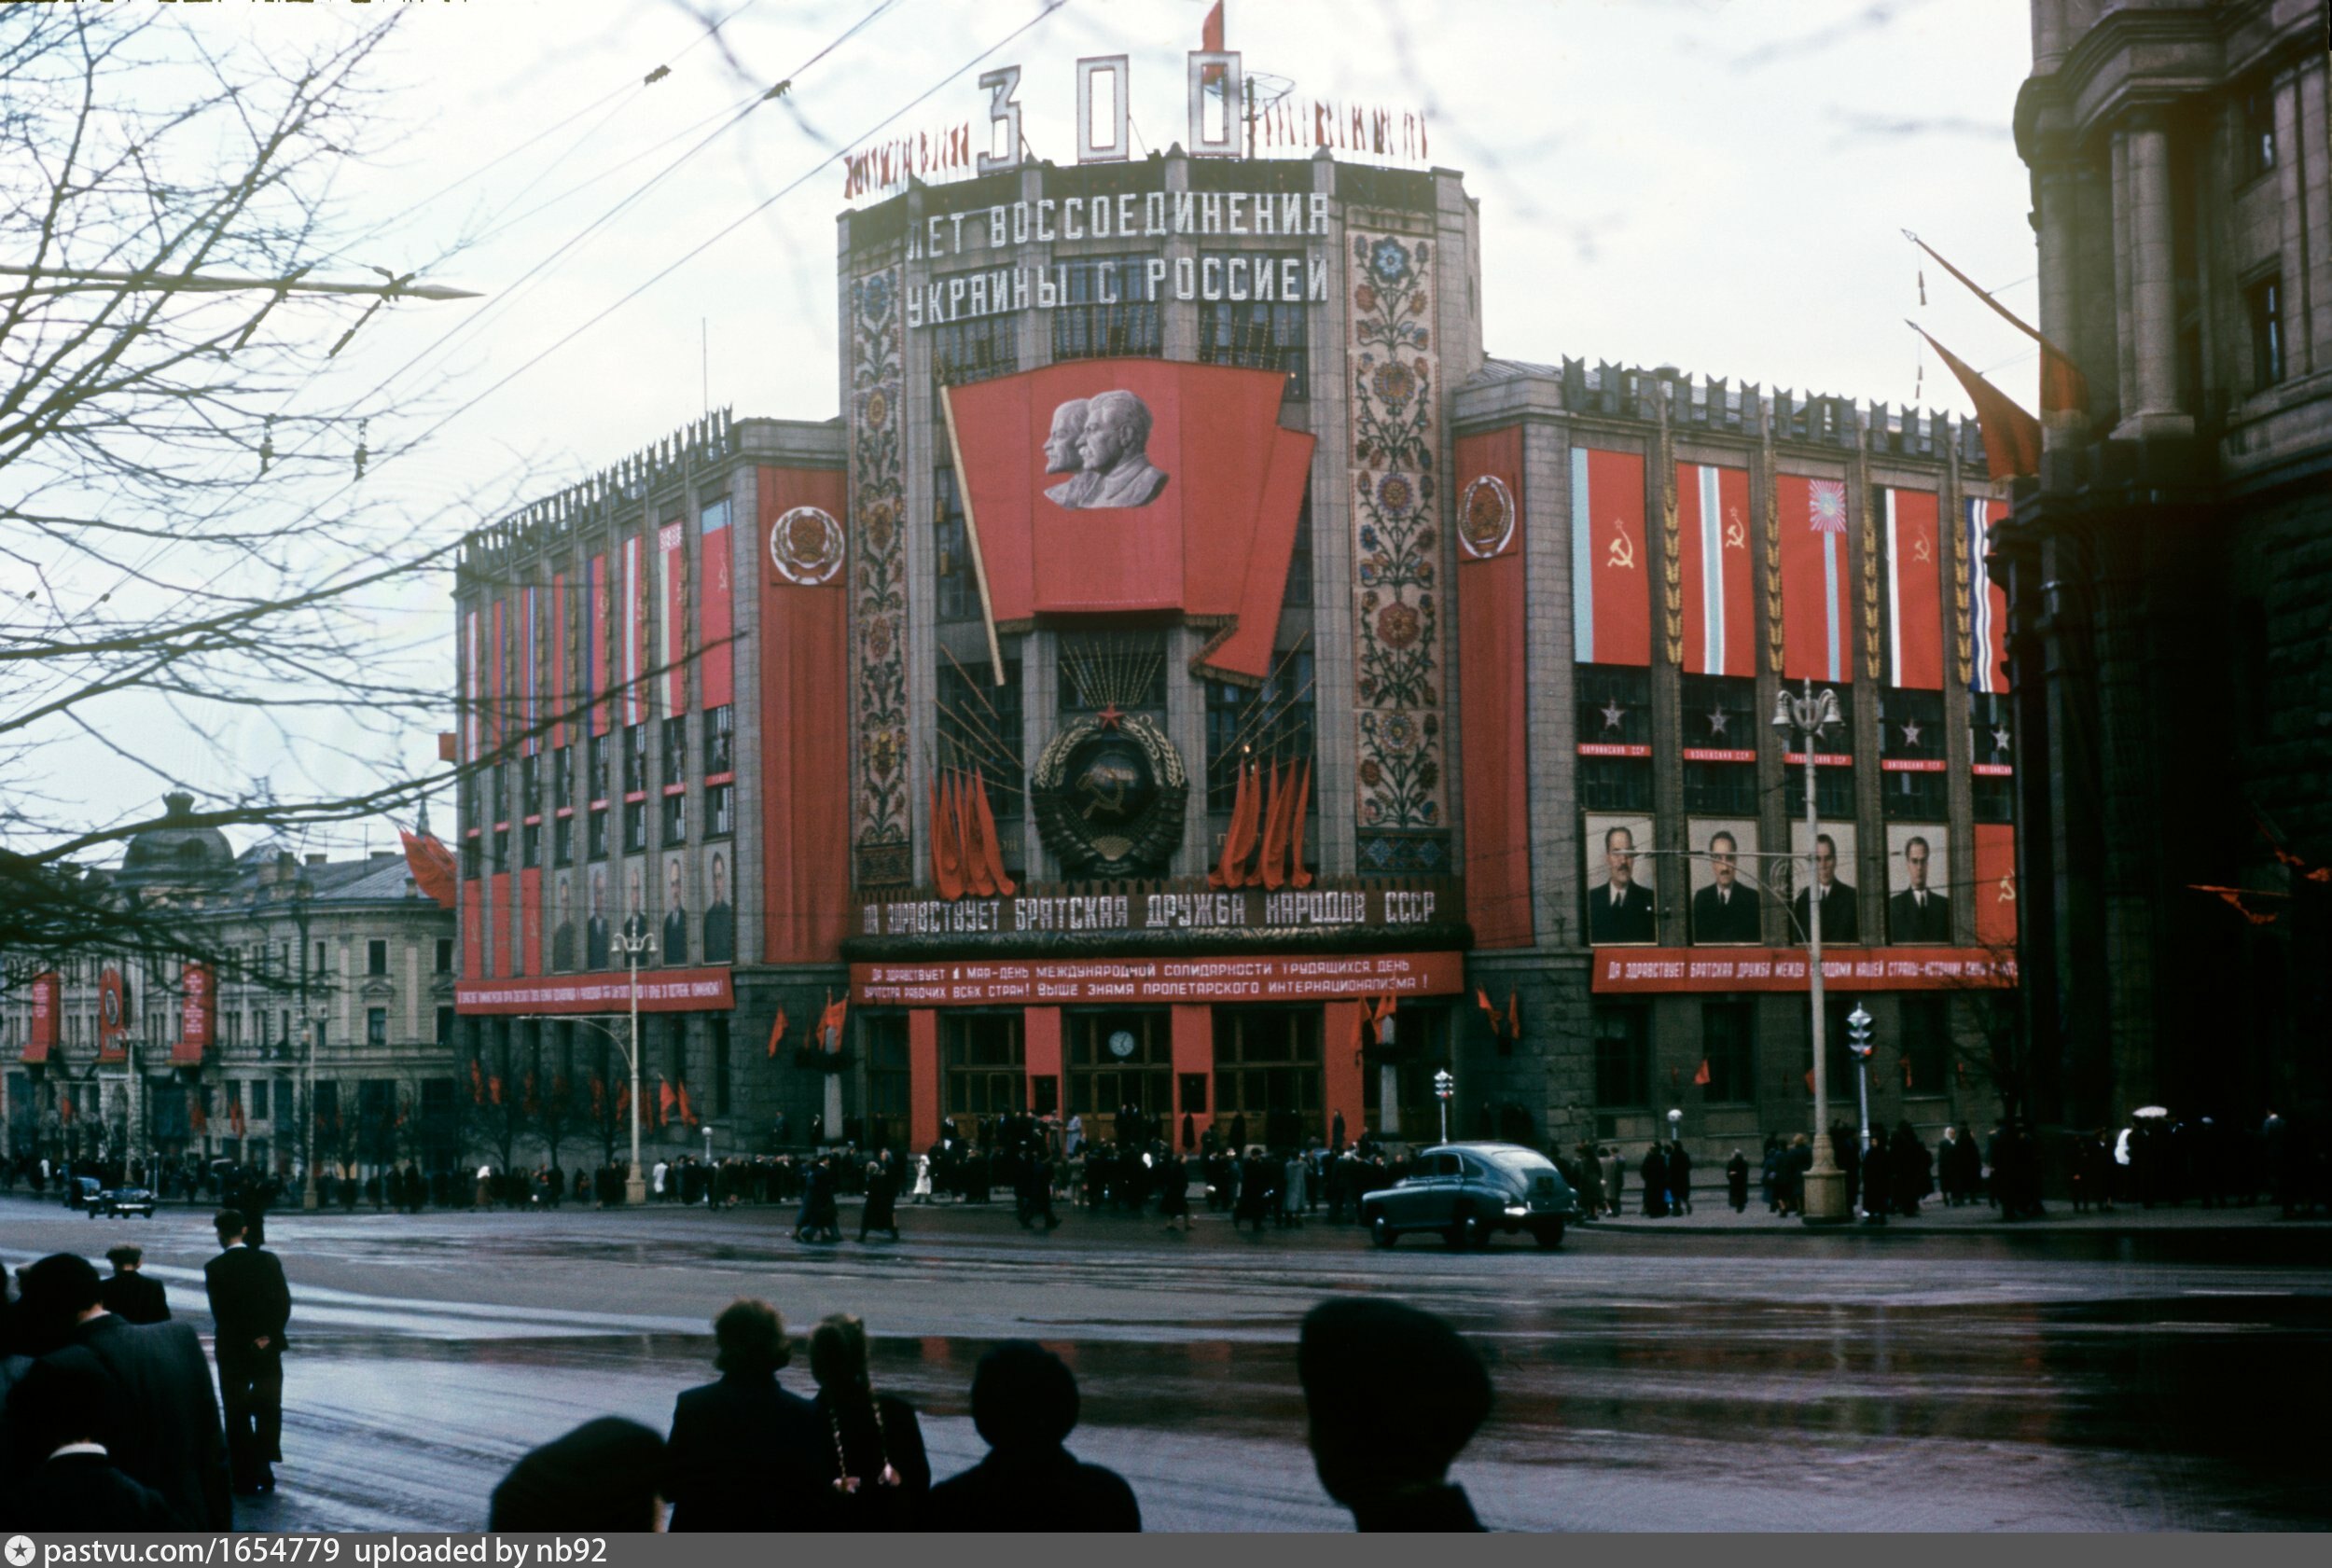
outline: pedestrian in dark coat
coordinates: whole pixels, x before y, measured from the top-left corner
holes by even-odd
[[[160,1492],[122,1473],[108,1452],[113,1436],[105,1422],[108,1391],[104,1374],[91,1365],[50,1359],[33,1364],[8,1392],[7,1426],[39,1460],[0,1497],[0,1514],[12,1529],[62,1531],[182,1531],[190,1526],[173,1512]]]
[[[202,1530],[226,1531],[233,1525],[227,1448],[208,1366],[194,1330],[182,1321],[143,1325],[130,1324],[102,1308],[100,1277],[87,1260],[60,1253],[29,1266],[19,1275],[23,1293],[19,1311],[35,1346],[53,1347],[49,1358],[64,1366],[91,1367],[103,1377],[108,1393],[103,1415],[114,1464],[123,1474],[160,1493],[174,1515]]]
[[[1748,1197],[1749,1165],[1742,1151],[1736,1149],[1726,1166],[1728,1202],[1736,1214],[1745,1212]]]
[[[116,1271],[102,1284],[101,1299],[107,1311],[133,1324],[153,1324],[171,1320],[165,1286],[142,1273],[142,1247],[124,1243],[109,1249],[105,1256]]]
[[[522,1456],[491,1494],[488,1531],[533,1533],[648,1533],[662,1529],[663,1505],[658,1493],[659,1478],[666,1473],[666,1445],[649,1429],[630,1420],[609,1417],[591,1421]]]
[[[1276,1186],[1269,1162],[1261,1155],[1250,1155],[1241,1161],[1239,1171],[1239,1188],[1234,1214],[1234,1228],[1251,1222],[1259,1234],[1272,1208]]]
[[[1900,1120],[1889,1143],[1889,1194],[1897,1213],[1907,1217],[1917,1217],[1923,1199],[1933,1191],[1931,1156],[1908,1119]]]
[[[1379,1297],[1345,1297],[1314,1307],[1302,1323],[1298,1368],[1307,1405],[1309,1441],[1322,1485],[1331,1497],[1350,1509],[1361,1532],[1474,1532],[1482,1529],[1463,1489],[1447,1481],[1447,1471],[1490,1412],[1491,1384],[1478,1356],[1444,1321],[1416,1309]]]
[[[887,1231],[894,1242],[900,1239],[895,1214],[896,1182],[888,1161],[868,1162],[866,1173],[866,1189],[861,1226],[857,1239],[863,1244],[869,1230]]]
[[[766,1301],[740,1299],[723,1311],[714,1322],[719,1381],[680,1394],[665,1448],[661,1495],[673,1505],[671,1529],[675,1532],[764,1531],[810,1529],[824,1503],[830,1449],[810,1403],[778,1385],[776,1374],[791,1358],[782,1317]]]
[[[872,1391],[865,1328],[858,1318],[839,1313],[823,1321],[811,1339],[811,1367],[819,1388],[812,1413],[828,1438],[827,1480],[818,1529],[838,1531],[897,1531],[918,1529],[931,1484],[930,1470],[915,1410],[902,1398]]]
[[[1051,1353],[1029,1341],[1006,1341],[985,1353],[976,1371],[970,1396],[974,1424],[991,1450],[979,1464],[932,1488],[923,1528],[936,1533],[1131,1532],[1141,1530],[1139,1505],[1124,1478],[1104,1467],[1081,1463],[1063,1447],[1078,1418],[1079,1397],[1074,1374]]]
[[[1188,1197],[1189,1173],[1187,1162],[1181,1156],[1170,1151],[1161,1159],[1159,1168],[1159,1213],[1169,1230],[1178,1229],[1187,1234],[1189,1228],[1191,1216]]]
[[[215,1328],[215,1344],[233,1485],[239,1494],[255,1495],[274,1491],[273,1463],[281,1461],[283,1356],[287,1347],[285,1332],[292,1303],[281,1263],[274,1256],[246,1243],[247,1223],[240,1211],[220,1210],[214,1223],[223,1252],[205,1265],[206,1288]]]
[[[1891,1154],[1883,1127],[1870,1129],[1868,1147],[1860,1152],[1858,1163],[1862,1185],[1860,1206],[1867,1224],[1886,1225],[1891,1203],[1890,1191]]]
[[[1649,1145],[1640,1164],[1640,1175],[1643,1186],[1642,1213],[1648,1217],[1665,1217],[1669,1212],[1666,1204],[1667,1174],[1666,1157],[1658,1143]]]
[[[1666,1175],[1672,1213],[1691,1214],[1690,1186],[1693,1164],[1689,1155],[1681,1142],[1673,1142],[1668,1145]]]

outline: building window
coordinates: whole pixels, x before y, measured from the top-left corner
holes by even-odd
[[[441,1005],[435,1009],[435,1043],[441,1047],[449,1047],[454,1042],[456,1013],[454,1007]]]
[[[542,809],[541,791],[541,759],[538,754],[522,756],[520,765],[521,815],[531,816],[539,814]]]
[[[1648,669],[1631,666],[1580,665],[1574,670],[1578,740],[1583,746],[1648,747],[1651,741],[1650,706],[1650,673]]]
[[[1162,348],[1159,308],[1147,282],[1144,257],[1098,257],[1056,263],[1055,271],[1062,285],[1059,307],[1051,312],[1053,360],[1159,355]]]
[[[1641,1107],[1648,1102],[1650,1072],[1646,1009],[1635,1005],[1600,1005],[1592,1009],[1596,1104],[1602,1110]]]
[[[508,816],[507,765],[497,763],[489,771],[489,796],[491,819],[497,822],[507,821]]]
[[[1276,1148],[1300,1147],[1305,1137],[1318,1131],[1324,1118],[1321,1010],[1219,1007],[1215,1010],[1215,1116],[1217,1122],[1244,1116],[1249,1140]]]
[[[937,614],[942,622],[972,620],[980,615],[976,572],[970,557],[965,521],[952,465],[941,465],[935,472],[935,517],[934,561],[937,576]]]
[[[734,707],[729,703],[708,709],[704,717],[703,749],[705,771],[709,777],[734,771]]]
[[[1020,748],[1023,731],[1021,666],[1017,659],[1005,663],[1005,684],[995,686],[987,661],[965,667],[945,659],[937,675],[938,763],[943,767],[977,768],[989,787],[991,811],[999,820],[1021,818],[1024,777]],[[1006,857],[1017,860],[1017,835]]]
[[[1825,759],[1842,755],[1850,759],[1841,765],[1824,760],[1817,768],[1816,793],[1818,812],[1825,820],[1852,821],[1856,813],[1851,751],[1853,743],[1853,689],[1842,684],[1833,687],[1839,710],[1839,721],[1826,728],[1819,743],[1819,755]],[[1800,758],[1785,765],[1784,786],[1793,814],[1802,812],[1804,795],[1803,759],[1797,749],[1803,744],[1803,733],[1793,729],[1786,739],[1785,755]]]
[[[1939,1095],[1945,1092],[1949,1070],[1950,1044],[1948,1000],[1940,997],[1905,997],[1899,1002],[1900,1065],[1906,1094]],[[1872,1066],[1875,1072],[1881,1065],[1875,1058]]]
[[[1282,603],[1284,608],[1309,610],[1312,607],[1313,587],[1313,569],[1311,495],[1307,485],[1291,551]]]
[[[388,1038],[388,1009],[382,1007],[372,1007],[366,1010],[366,1043],[369,1046],[386,1046]]]
[[[461,869],[464,880],[477,880],[482,873],[482,857],[481,840],[477,837],[468,837],[463,842],[461,855]]]
[[[625,728],[622,733],[623,763],[623,790],[628,795],[642,792],[646,788],[647,740],[645,725],[635,724]]]
[[[1205,683],[1207,750],[1207,808],[1212,812],[1229,812],[1235,803],[1240,765],[1246,760],[1268,763],[1312,756],[1314,750],[1313,655],[1309,651],[1275,654],[1272,671],[1260,687],[1253,688],[1215,681]]]
[[[950,1116],[979,1117],[1009,1114],[1024,1109],[1022,1017],[1019,1012],[1005,1014],[964,1013],[940,1019],[945,1102]]]
[[[1944,759],[1944,705],[1941,692],[1883,687],[1881,693],[1881,745],[1883,772],[1882,798],[1885,816],[1891,820],[1935,822],[1945,819],[1947,796]]]
[[[534,868],[540,866],[541,830],[540,823],[529,823],[522,826],[520,832],[521,851],[521,864],[523,868]]]
[[[2265,278],[2249,285],[2244,292],[2251,331],[2253,381],[2254,391],[2279,384],[2285,377],[2280,274]]]
[[[389,943],[384,939],[369,939],[367,944],[367,975],[372,977],[386,977],[389,973]]]
[[[561,746],[552,753],[552,804],[554,809],[571,807],[574,803],[574,759],[572,746]]]
[[[448,937],[436,938],[435,949],[435,972],[440,974],[452,974],[454,967],[454,941]]]
[[[663,844],[669,847],[685,843],[687,837],[686,810],[686,793],[666,795],[662,798],[661,825]]]
[[[734,784],[723,784],[708,786],[705,791],[705,837],[710,838],[727,838],[734,833]]]
[[[1020,312],[1006,308],[1008,300],[983,301],[983,312],[958,320],[930,324],[926,340],[931,349],[935,388],[966,384],[1017,371]],[[977,278],[982,292],[992,274],[985,271],[935,279],[936,284],[945,292],[955,277],[964,278],[968,288]]]
[[[1742,1103],[1755,1099],[1754,1023],[1753,1005],[1746,1001],[1713,1001],[1702,1004],[1702,1058],[1707,1071],[1706,1098],[1710,1102]]]
[[[1285,400],[1304,400],[1307,396],[1307,312],[1302,291],[1303,261],[1299,256],[1249,256],[1224,258],[1227,270],[1234,259],[1249,273],[1256,298],[1246,300],[1203,301],[1201,307],[1200,362],[1277,371],[1286,375]],[[1282,298],[1283,286],[1292,281],[1297,286],[1293,296]]]
[[[608,739],[604,734],[590,737],[587,747],[589,796],[592,801],[603,801],[609,797]]]
[[[867,1062],[868,1143],[875,1146],[905,1145],[909,1127],[911,1079],[907,1034],[907,1019],[902,1013],[885,1016],[871,1015],[865,1019],[861,1033]]]
[[[603,807],[589,812],[588,844],[588,857],[594,861],[606,859],[609,852],[608,811]]]
[[[569,816],[561,816],[553,819],[552,833],[554,864],[562,867],[573,864],[573,819]]]
[[[687,721],[685,715],[665,718],[660,725],[660,782],[666,784],[681,782],[686,778],[686,740]]]
[[[510,836],[507,825],[499,824],[492,830],[492,861],[493,870],[498,873],[507,872],[509,868],[509,849]]]
[[[1684,764],[1683,774],[1686,810],[1694,814],[1749,816],[1756,814],[1756,771],[1753,763],[1688,761]]]
[[[714,1081],[714,1113],[724,1116],[732,1114],[730,1033],[729,1018],[718,1016],[708,1019]]]
[[[1162,631],[1129,631],[1117,632],[1061,633],[1058,648],[1057,712],[1063,720],[1090,715],[1112,704],[1127,712],[1145,712],[1163,718],[1166,702],[1167,645]]]
[[[2240,104],[2242,146],[2240,149],[2242,178],[2253,178],[2271,171],[2277,164],[2274,90],[2271,82],[2260,82],[2243,90]]]
[[[623,809],[623,840],[626,853],[639,853],[646,848],[647,827],[646,805],[644,799],[625,802]]]

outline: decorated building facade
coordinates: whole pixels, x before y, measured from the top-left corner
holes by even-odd
[[[1103,1134],[1129,1106],[1168,1134],[1437,1133],[1437,1073],[1452,1073],[1451,1131],[1561,1143],[1680,1130],[1707,1151],[1807,1123],[1806,973],[1789,857],[1821,848],[1832,1006],[1876,1016],[1875,1110],[1931,1126],[1992,1112],[1992,1042],[2013,1024],[2015,878],[1999,592],[1986,577],[1984,529],[1997,518],[1974,431],[1940,418],[1620,366],[1495,360],[1483,354],[1478,206],[1458,174],[1331,157],[1188,156],[1016,163],[844,212],[838,222],[839,419],[822,424],[714,416],[469,541],[458,585],[464,727],[461,1039],[486,1075],[558,1076],[615,1103],[633,989],[621,938],[639,936],[644,1086],[659,1146],[750,1150],[844,1133],[926,1147],[946,1120],[1057,1111]],[[1838,691],[1846,719],[1816,756],[1822,844],[1805,843],[1803,767],[1766,721],[1778,690],[1811,678]]]

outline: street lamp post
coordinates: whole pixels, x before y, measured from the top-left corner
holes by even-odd
[[[1828,1140],[1825,999],[1821,935],[1821,897],[1811,867],[1818,855],[1819,823],[1816,795],[1817,753],[1824,729],[1841,721],[1836,691],[1826,687],[1817,692],[1808,677],[1801,696],[1793,696],[1785,687],[1779,691],[1771,724],[1786,742],[1794,733],[1799,737],[1805,764],[1805,803],[1809,861],[1807,930],[1814,1103],[1811,1165],[1805,1174],[1803,1218],[1808,1225],[1837,1224],[1847,1219],[1843,1179]]]
[[[1868,1172],[1867,1159],[1871,1146],[1868,1103],[1868,1062],[1873,1048],[1871,1031],[1874,1020],[1859,1003],[1846,1020],[1849,1029],[1849,1049],[1856,1060],[1860,1129],[1858,1149],[1863,1175],[1863,1210],[1867,1217],[1871,1212],[1868,1197]],[[1884,1214],[1881,1208],[1878,1217],[1883,1222]]]
[[[1454,1091],[1454,1077],[1446,1068],[1437,1072],[1433,1081],[1435,1092],[1439,1104],[1440,1132],[1440,1141],[1445,1144],[1449,1141],[1449,1106]]]
[[[645,917],[634,915],[627,921],[622,934],[616,938],[615,946],[625,957],[630,976],[630,1062],[632,1084],[630,1102],[630,1159],[625,1186],[627,1205],[636,1207],[646,1201],[645,1178],[642,1164],[641,1137],[642,1115],[642,1076],[639,1034],[639,1013],[638,971],[641,959],[653,951],[654,944],[647,935]]]
[[[312,886],[303,876],[294,887],[295,920],[299,932],[299,1002],[303,1038],[300,1117],[302,1129],[301,1175],[301,1205],[304,1210],[316,1210],[322,1202],[314,1159],[315,1115],[313,1094],[318,1023],[310,1001],[309,980],[311,961],[309,901],[312,894]]]

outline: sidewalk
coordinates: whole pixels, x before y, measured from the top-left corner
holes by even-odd
[[[1750,1235],[1867,1233],[1891,1235],[2041,1232],[2098,1234],[2308,1228],[2332,1230],[2332,1217],[2286,1221],[2273,1202],[2207,1210],[2193,1200],[2178,1206],[2117,1205],[2109,1212],[2075,1213],[2068,1200],[2050,1200],[2040,1218],[2009,1222],[1987,1202],[1950,1207],[1937,1198],[1926,1200],[1915,1219],[1892,1214],[1883,1228],[1856,1221],[1845,1226],[1808,1226],[1800,1219],[1769,1213],[1753,1186],[1747,1209],[1737,1215],[1731,1209],[1722,1187],[1694,1187],[1691,1214],[1658,1218],[1643,1214],[1640,1187],[1623,1188],[1621,1214],[1588,1223],[1585,1229],[1625,1233]]]

